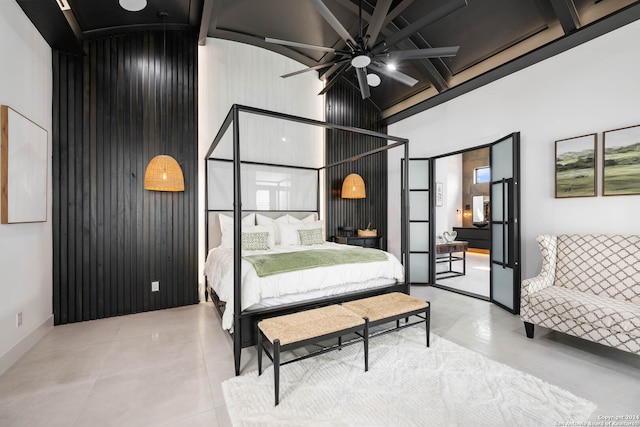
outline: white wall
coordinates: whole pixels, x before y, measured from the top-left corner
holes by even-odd
[[[49,142],[47,222],[24,224],[0,224],[0,374],[4,371],[46,332],[52,325],[52,234],[51,183],[52,59],[51,50],[15,1],[0,0],[0,55],[3,59],[0,69],[0,104],[7,105],[47,130]],[[20,311],[23,315],[23,325],[16,328],[16,315]]]
[[[462,223],[462,215],[457,215],[457,210],[462,208],[462,153],[441,158],[436,160],[436,176],[435,181],[443,184],[444,190],[443,205],[436,208],[436,235],[442,235],[444,231],[452,231],[453,227],[461,227]]]
[[[198,208],[200,233],[199,248],[201,290],[204,283],[203,271],[205,254],[204,243],[204,157],[232,105],[239,104],[324,121],[324,97],[316,94],[322,90],[323,85],[315,71],[284,79],[280,75],[305,68],[305,65],[268,50],[240,43],[218,39],[208,38],[205,46],[200,46],[198,53],[199,68],[198,93],[199,188],[200,195]],[[312,135],[308,134],[310,128],[299,125],[286,125],[272,121],[261,126],[264,120],[252,114],[247,121],[241,117],[241,141],[252,143],[251,149],[242,151],[243,159],[259,160],[265,162],[320,166],[323,160],[322,141],[322,128],[313,128]],[[319,140],[312,152],[303,140],[308,137]],[[282,143],[283,131],[286,135],[287,143]]]
[[[611,233],[640,234],[640,223],[637,212],[640,207],[640,196],[627,196],[554,199],[554,140],[598,132],[598,144],[601,151],[601,131],[640,124],[639,104],[640,92],[640,21],[626,26],[558,55],[390,126],[389,133],[410,139],[410,152],[412,157],[434,156],[492,142],[512,132],[521,131],[523,279],[538,274],[541,260],[534,236],[539,234],[588,233]],[[400,187],[396,177],[391,177],[390,189]],[[399,224],[390,211],[389,225]]]

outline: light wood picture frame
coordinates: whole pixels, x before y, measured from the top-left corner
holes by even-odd
[[[602,191],[603,196],[636,195],[640,194],[640,125],[626,127],[603,132],[603,162]]]
[[[592,197],[596,196],[596,186],[597,180],[596,176],[597,154],[597,133],[589,134],[555,141],[555,197],[560,198],[583,197]]]
[[[47,131],[35,123],[6,105],[2,105],[0,108],[1,126],[0,157],[0,186],[1,190],[0,205],[0,223],[5,224],[39,222],[46,222],[47,218],[48,135]]]

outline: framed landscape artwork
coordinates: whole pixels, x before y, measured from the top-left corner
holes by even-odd
[[[0,111],[2,126],[2,133],[0,149],[1,170],[0,181],[2,193],[0,215],[1,224],[36,222],[45,222],[47,218],[47,168],[48,138],[47,131],[6,105],[2,105]]]
[[[597,137],[596,133],[555,141],[555,198],[582,197],[591,197],[596,196],[596,146]]]
[[[603,132],[603,196],[618,195],[627,195],[640,194],[640,125],[628,127]]]

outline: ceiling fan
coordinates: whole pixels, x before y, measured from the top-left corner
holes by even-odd
[[[390,48],[416,32],[467,4],[467,0],[453,0],[405,27],[376,44],[380,32],[387,21],[387,16],[393,0],[378,0],[365,32],[363,32],[362,17],[362,0],[359,1],[359,34],[353,37],[321,0],[309,0],[313,6],[346,43],[346,49],[342,50],[331,48],[266,37],[265,42],[288,46],[322,51],[334,54],[334,60],[280,76],[285,78],[309,71],[332,67],[324,74],[329,80],[320,94],[324,94],[346,72],[354,67],[363,100],[370,97],[370,86],[374,87],[380,85],[380,78],[376,73],[382,74],[409,86],[415,85],[418,80],[393,68],[393,62],[400,60],[456,56],[460,46],[448,47],[389,51]],[[367,74],[367,69],[373,72]]]

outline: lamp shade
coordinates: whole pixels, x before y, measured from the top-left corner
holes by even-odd
[[[169,191],[171,192],[184,191],[184,176],[179,164],[173,157],[166,155],[156,155],[149,163],[146,169],[144,180],[144,188],[148,190],[159,191]]]
[[[361,176],[354,173],[349,175],[344,179],[342,187],[341,197],[344,198],[357,199],[366,198],[366,193],[365,184]]]

